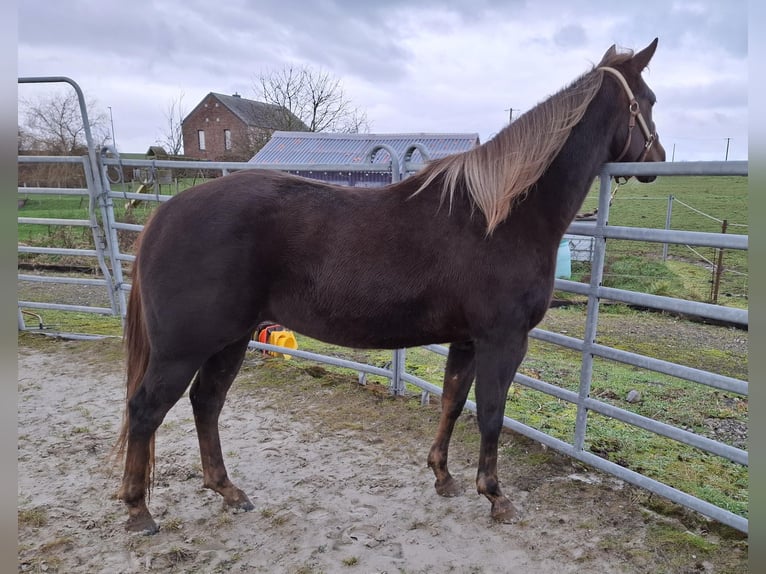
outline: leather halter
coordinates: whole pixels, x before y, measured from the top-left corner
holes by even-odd
[[[627,138],[621,154],[613,161],[618,162],[625,156],[629,149],[632,139],[632,133],[637,121],[645,140],[644,150],[637,161],[643,162],[657,137],[656,132],[651,132],[648,127],[642,115],[639,104],[623,75],[617,69],[610,67],[603,66],[596,69],[612,74],[620,83],[628,96],[629,102],[629,113],[630,113]]]

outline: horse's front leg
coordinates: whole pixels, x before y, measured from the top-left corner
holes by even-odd
[[[487,497],[491,504],[491,515],[498,522],[511,522],[518,517],[518,510],[502,492],[497,475],[498,443],[503,424],[505,406],[508,390],[515,374],[527,350],[527,332],[512,339],[512,344],[507,341],[504,345],[490,344],[477,345],[477,364],[476,395],[478,422],[481,435],[481,442],[477,476],[477,491]]]
[[[436,477],[435,486],[437,493],[443,496],[457,496],[460,490],[457,484],[449,472],[447,464],[449,444],[456,420],[463,410],[469,391],[475,375],[474,346],[471,341],[458,343],[452,343],[449,350],[444,378],[440,420],[436,435],[428,456],[428,465],[433,471]]]

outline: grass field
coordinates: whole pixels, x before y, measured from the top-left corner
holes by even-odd
[[[642,184],[633,179],[619,189],[610,207],[609,225],[665,229],[669,195],[674,197],[670,229],[691,231],[722,232],[722,220],[728,221],[727,233],[748,234],[748,181],[746,177],[719,176],[677,177],[659,177],[653,184]],[[663,245],[658,243],[612,240],[607,243],[606,265],[603,285],[700,301],[710,301],[713,271],[709,262],[717,262],[717,249],[669,244],[666,262],[662,260]],[[748,280],[748,256],[746,251],[724,250],[722,261],[723,267],[718,304],[747,308]],[[598,189],[595,185],[582,207],[582,212],[590,212],[598,205]],[[584,280],[589,274],[589,265],[573,264],[574,280]]]

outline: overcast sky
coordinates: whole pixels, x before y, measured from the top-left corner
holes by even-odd
[[[294,0],[133,0],[127,3],[98,0],[25,0],[19,3],[18,38],[18,76],[69,76],[105,111],[111,106],[115,137],[120,152],[143,152],[163,136],[168,105],[182,94],[187,114],[210,91],[255,98],[254,87],[260,72],[293,63],[328,71],[340,79],[349,100],[367,113],[372,132],[423,132],[478,133],[483,143],[508,123],[510,107],[515,117],[555,92],[597,63],[610,45],[638,50],[659,36],[659,46],[645,78],[656,94],[655,121],[670,160],[723,160],[729,140],[728,159],[747,159],[747,73],[748,69],[747,10],[746,0],[528,0],[319,0],[314,2]],[[22,85],[19,95],[32,98],[46,89],[42,85]]]

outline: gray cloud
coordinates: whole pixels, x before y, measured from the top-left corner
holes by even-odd
[[[353,104],[379,112],[369,117],[376,131],[405,131],[423,125],[480,132],[483,140],[503,126],[509,105],[533,105],[586,70],[588,62],[596,62],[611,43],[640,50],[658,35],[661,43],[647,79],[658,94],[658,115],[664,132],[687,133],[715,114],[724,114],[746,138],[746,103],[747,11],[744,0],[644,0],[638,3],[579,0],[476,0],[439,0],[368,2],[356,0],[326,0],[316,3],[294,0],[226,0],[138,0],[109,3],[98,0],[26,0],[18,5],[19,75],[70,75],[104,105],[113,105],[119,129],[136,129],[135,141],[154,141],[146,126],[162,126],[163,98],[173,90],[186,92],[189,107],[208,91],[251,93],[259,72],[293,62],[322,67],[364,94]],[[719,119],[705,127],[708,131],[725,121]]]

